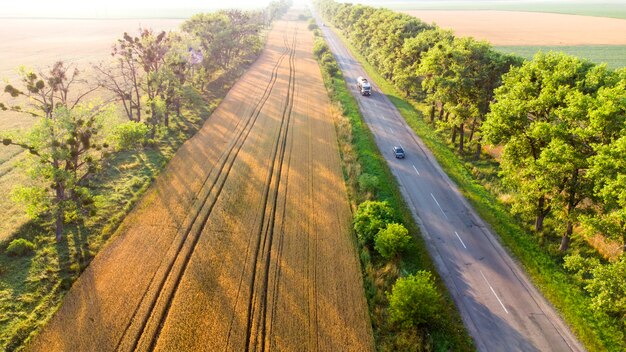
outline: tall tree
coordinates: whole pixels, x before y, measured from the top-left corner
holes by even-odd
[[[28,98],[24,105],[15,105],[8,108],[5,104],[0,105],[3,110],[9,109],[25,113],[40,119],[29,133],[3,137],[3,145],[17,145],[29,151],[37,160],[33,174],[43,180],[51,183],[50,189],[53,193],[52,199],[51,208],[55,218],[55,231],[57,240],[61,240],[64,222],[69,211],[79,204],[86,204],[90,201],[81,185],[95,171],[96,161],[93,150],[102,151],[107,145],[100,142],[98,134],[102,126],[100,121],[103,103],[99,106],[87,105],[80,102],[98,87],[86,88],[76,92],[72,89],[77,83],[87,84],[79,78],[80,70],[62,62],[56,62],[47,73],[36,74],[23,68],[19,70],[20,80],[24,90],[8,84],[4,90],[13,97],[24,97]],[[26,190],[26,194],[46,196],[46,191]]]
[[[158,102],[165,88],[165,84],[163,78],[163,69],[165,65],[165,57],[169,50],[171,45],[166,32],[162,31],[156,35],[152,29],[140,28],[138,36],[134,37],[125,32],[123,38],[118,40],[114,48],[114,55],[121,57],[123,61],[132,62],[140,67],[143,72],[140,87],[146,95],[150,109],[151,115],[147,121],[151,127],[151,134],[154,135],[156,126],[161,123],[161,117],[157,108]],[[135,87],[135,93],[138,93],[138,87]]]
[[[440,42],[451,42],[454,37],[451,31],[447,31],[436,28],[423,31],[413,37],[407,38],[399,52],[393,71],[394,83],[408,96],[419,96],[422,91],[422,78],[418,73],[418,69],[424,55],[429,50]],[[434,110],[431,114],[431,119],[434,124]]]
[[[114,49],[115,60],[109,65],[103,63],[93,66],[97,74],[96,80],[99,86],[113,93],[117,99],[122,105],[127,117],[131,121],[140,122],[142,118],[142,105],[141,101],[142,93],[141,88],[142,76],[138,64],[134,59],[132,54],[127,51],[118,51]]]
[[[33,160],[30,173],[44,186],[22,187],[17,193],[26,196],[21,198],[37,209],[37,215],[48,212],[53,216],[55,224],[55,236],[57,241],[61,241],[65,222],[77,217],[80,212],[88,211],[93,202],[85,182],[97,171],[101,161],[107,154],[108,145],[103,140],[101,133],[104,119],[111,115],[111,110],[102,105],[80,104],[72,107],[60,106],[54,109],[50,118],[41,118],[29,132],[12,136],[5,136],[2,140],[3,145],[16,145],[28,150]]]
[[[588,62],[562,54],[537,54],[534,59],[511,71],[504,76],[504,84],[496,90],[495,99],[483,128],[484,133],[488,141],[495,144],[505,144],[501,162],[503,180],[515,191],[516,200],[513,211],[523,213],[535,213],[535,231],[542,232],[544,218],[553,211],[563,234],[560,249],[567,250],[573,229],[580,217],[582,201],[592,196],[592,185],[585,175],[589,166],[589,159],[595,153],[591,145],[598,139],[587,131],[590,124],[589,112],[593,107],[601,82],[607,79],[608,72]]]
[[[24,67],[20,67],[18,71],[20,88],[8,83],[3,90],[14,98],[24,97],[24,104],[11,105],[0,103],[0,109],[25,113],[35,117],[39,117],[52,118],[54,109],[59,106],[64,106],[71,110],[77,105],[87,96],[99,87],[89,87],[86,81],[80,78],[80,71],[72,65],[68,65],[62,61],[59,61],[50,67],[48,71],[36,73]],[[82,85],[83,90],[74,94],[71,88],[77,85]]]
[[[624,136],[612,143],[598,146],[598,154],[591,159],[591,166],[587,176],[594,181],[594,190],[596,194],[602,201],[599,212],[593,216],[588,217],[584,223],[589,230],[601,232],[606,235],[612,238],[619,238],[622,242],[622,253],[626,256],[626,132]]]

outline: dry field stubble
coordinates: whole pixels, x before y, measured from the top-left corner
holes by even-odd
[[[434,22],[442,28],[451,29],[459,36],[471,36],[477,39],[487,41],[495,45],[509,45],[524,46],[529,45],[554,46],[577,45],[626,45],[626,20],[610,18],[546,13],[506,11],[443,11],[413,10],[411,11],[402,11],[429,23]]]
[[[329,113],[330,106],[317,64],[312,57],[312,37],[304,22],[282,21],[275,24],[262,57],[233,88],[199,133],[181,148],[157,183],[124,222],[118,238],[97,256],[68,294],[59,311],[30,347],[34,350],[145,350],[149,349],[166,350],[341,350],[364,351],[373,350],[373,340],[354,243],[350,233],[350,212],[341,171],[335,131]]]
[[[91,65],[109,59],[112,45],[126,31],[130,33],[136,32],[140,26],[161,30],[175,29],[183,20],[156,19],[124,20],[14,19],[1,19],[0,24],[0,87],[2,92],[7,81],[14,82],[18,78],[17,70],[21,65],[38,70],[43,70],[60,60],[73,64],[80,69],[86,71],[84,76],[89,77]],[[23,170],[17,167],[17,163],[23,159],[21,148],[0,146],[0,194],[8,194],[15,185],[22,185],[29,181]],[[4,210],[0,215],[0,241],[5,240],[27,220],[24,210],[15,204],[7,197],[0,197],[0,208]],[[36,120],[23,114],[7,112],[0,112],[0,132],[9,130],[24,129],[31,126]],[[7,101],[9,95],[0,92],[0,101]]]

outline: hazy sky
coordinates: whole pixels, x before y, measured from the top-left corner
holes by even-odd
[[[223,0],[219,1],[213,0],[96,0],[19,0],[17,1],[2,1],[0,8],[0,16],[10,16],[56,17],[95,16],[141,15],[142,11],[150,15],[156,15],[160,13],[166,15],[169,13],[160,11],[164,9],[177,9],[176,13],[194,9],[241,8],[258,8],[266,6],[271,0]]]

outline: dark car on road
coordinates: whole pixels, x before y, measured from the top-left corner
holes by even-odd
[[[402,147],[400,146],[394,146],[393,149],[395,157],[400,159],[405,158],[405,153]]]

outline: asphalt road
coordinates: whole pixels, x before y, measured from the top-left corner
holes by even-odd
[[[455,185],[442,170],[431,153],[406,123],[396,108],[371,80],[373,91],[372,96],[361,96],[355,87],[357,76],[363,76],[369,79],[361,65],[356,61],[335,34],[317,20],[347,80],[378,146],[399,183],[402,193],[421,229],[436,265],[460,311],[465,324],[479,351],[583,351],[584,349],[554,309],[530,282],[526,275],[502,247],[489,228],[462,196]],[[401,145],[406,153],[406,159],[395,159],[392,149],[393,145]]]

